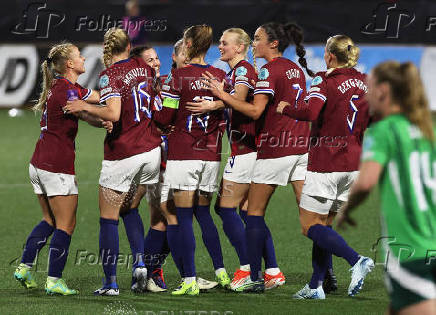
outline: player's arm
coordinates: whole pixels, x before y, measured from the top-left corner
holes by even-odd
[[[225,107],[225,103],[222,100],[212,101],[202,99],[202,100],[195,102],[187,102],[186,110],[187,109],[195,113],[204,113],[212,111],[221,109]],[[239,100],[246,100],[249,90],[247,86],[240,84],[235,86],[233,97]]]
[[[100,95],[99,91],[95,90],[92,90],[91,94],[86,98],[86,102],[93,104],[99,104],[100,100]]]
[[[256,120],[260,117],[264,110],[269,100],[269,96],[261,93],[254,95],[254,99],[253,104],[245,101],[245,97],[243,100],[239,99],[232,95],[224,91],[224,80],[221,82],[219,82],[208,72],[202,75],[207,79],[208,79],[205,83],[207,89],[211,91],[214,95],[222,100],[226,104],[232,108],[253,119]]]
[[[86,122],[90,125],[98,128],[102,128],[103,126],[103,120],[87,112],[83,111],[81,112],[79,112],[76,116],[80,119]]]
[[[108,121],[115,122],[119,120],[121,112],[121,97],[112,97],[105,100],[107,106],[101,106],[93,105],[81,100],[68,101],[66,106],[63,109],[65,112],[73,114],[78,113],[82,111],[85,111],[103,120]]]
[[[281,101],[278,105],[277,112],[287,116],[291,118],[296,119],[303,121],[313,121],[317,119],[319,114],[326,101],[319,98],[309,98],[307,103],[303,101],[298,102],[297,106],[293,106],[285,101]]]

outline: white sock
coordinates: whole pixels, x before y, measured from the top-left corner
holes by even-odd
[[[248,264],[244,265],[241,265],[239,269],[243,271],[250,271],[250,265]]]
[[[189,284],[196,280],[196,277],[185,277],[184,280],[185,283],[188,284]]]
[[[30,269],[33,267],[26,264],[25,265],[23,262],[22,267],[29,269]]]
[[[225,268],[218,268],[220,269],[216,269],[215,272],[216,276],[217,276],[222,272],[224,272],[222,271],[226,272]]]
[[[52,277],[48,276],[47,279],[51,281],[55,282],[60,278],[56,277]]]
[[[280,269],[278,268],[269,268],[265,270],[265,273],[269,275],[274,276],[280,273]]]

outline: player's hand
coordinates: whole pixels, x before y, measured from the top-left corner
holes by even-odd
[[[336,217],[336,225],[337,229],[344,229],[345,231],[347,224],[351,226],[356,226],[357,224],[349,215],[349,213],[345,207],[344,205],[339,211],[337,216]]]
[[[111,133],[113,129],[113,123],[110,121],[102,121],[102,125],[104,129],[105,128],[109,134],[110,133]]]
[[[290,104],[289,103],[285,101],[282,101],[278,104],[277,109],[276,111],[281,114],[282,114],[284,109],[286,106],[290,106]]]
[[[202,100],[191,102],[187,102],[186,105],[187,103],[186,109],[187,109],[192,112],[198,114],[206,113],[215,110],[215,102],[213,101],[201,99]]]
[[[203,82],[205,85],[207,90],[211,91],[213,95],[219,98],[226,92],[224,90],[225,80],[223,79],[222,83],[209,72],[207,71],[201,75],[204,77]]]
[[[63,109],[64,113],[69,114],[76,114],[86,109],[82,101],[78,100],[73,100],[75,101],[68,101],[66,106],[63,107]]]

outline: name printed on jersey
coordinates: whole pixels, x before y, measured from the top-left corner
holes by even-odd
[[[352,78],[341,83],[338,87],[338,88],[343,95],[345,92],[353,87],[356,87],[362,90],[363,90],[366,94],[368,89],[364,82],[358,79]]]

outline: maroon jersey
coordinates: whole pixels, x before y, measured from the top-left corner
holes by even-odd
[[[62,108],[66,106],[67,100],[72,100],[79,99],[86,100],[92,92],[92,90],[82,88],[78,83],[73,84],[68,80],[62,77],[57,77],[47,95],[47,100],[43,108],[43,112],[40,123],[41,129],[41,133],[30,163],[40,169],[55,173],[75,174],[74,162],[75,160],[75,139],[78,127],[78,118],[71,114],[65,114]]]
[[[363,136],[369,122],[369,109],[365,97],[367,90],[365,83],[366,76],[353,68],[337,68],[326,76],[326,72],[319,72],[312,82],[308,97],[309,103],[308,107],[311,107],[310,103],[313,98],[315,102],[321,100],[323,106],[319,113],[317,118],[312,124],[311,137],[309,155],[308,170],[315,172],[347,172],[359,170],[359,166]]]
[[[308,149],[309,127],[309,123],[304,121],[298,121],[284,115],[277,113],[276,109],[280,101],[286,100],[294,106],[298,106],[304,99],[306,91],[306,85],[305,76],[301,68],[291,61],[283,57],[279,57],[272,60],[261,68],[258,76],[258,80],[254,94],[268,94],[270,98],[261,117],[256,121],[257,135],[257,139],[258,159],[264,159],[277,158],[292,155],[300,155],[306,153]]]
[[[256,152],[255,129],[255,121],[249,117],[233,109],[225,109],[225,113],[227,121],[227,129],[230,145],[231,143],[231,154],[232,156]],[[254,68],[250,63],[245,60],[240,60],[235,66],[227,75],[232,86],[235,87],[240,84],[248,87],[249,89],[246,101],[248,102],[252,102],[253,98],[254,87],[252,81],[256,82],[257,78]],[[233,89],[230,93],[231,94],[235,93]]]
[[[220,161],[222,134],[219,127],[224,123],[222,110],[214,111],[205,114],[197,115],[186,109],[186,102],[197,101],[201,99],[214,100],[213,95],[205,89],[202,80],[202,74],[208,71],[221,81],[225,78],[225,72],[219,69],[209,65],[190,64],[184,68],[174,69],[168,77],[164,84],[162,94],[164,98],[169,98],[174,104],[171,109],[164,106],[164,111],[160,112],[162,116],[158,121],[171,124],[175,126],[175,130],[168,137],[168,160],[191,160]]]
[[[109,98],[116,97],[121,98],[121,111],[119,120],[113,124],[113,132],[107,134],[104,143],[104,160],[120,160],[138,154],[149,151],[159,146],[161,141],[155,125],[151,121],[152,114],[155,104],[160,102],[159,97],[153,89],[154,70],[150,67],[140,58],[129,58],[115,63],[108,68],[102,71],[100,75],[100,103],[105,103]]]

